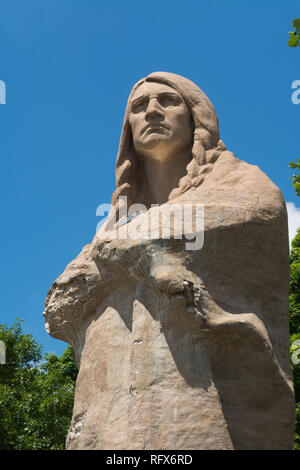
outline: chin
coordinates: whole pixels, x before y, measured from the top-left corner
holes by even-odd
[[[136,150],[141,153],[144,151],[155,149],[164,148],[167,143],[168,145],[170,141],[170,137],[160,133],[156,133],[152,132],[143,142],[141,142],[136,146]]]

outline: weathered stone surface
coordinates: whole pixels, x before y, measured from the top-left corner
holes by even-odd
[[[160,168],[166,171],[167,153],[168,127],[162,130],[163,138],[156,135],[157,145],[136,144],[138,137],[133,133],[133,141],[140,153],[135,157],[131,134],[133,103],[137,91],[148,99],[139,119],[147,121],[155,134],[159,122],[175,130],[177,117],[161,105],[158,88],[140,88],[144,81],[137,83],[129,97],[117,161],[117,188],[112,199],[113,207],[118,207],[118,197],[125,194],[131,203],[141,202],[149,209],[152,201],[160,205],[119,227],[118,239],[113,239],[113,224],[104,224],[93,240],[54,283],[47,296],[45,309],[46,327],[52,336],[69,342],[73,345],[79,370],[72,423],[67,440],[67,449],[291,449],[293,440],[294,410],[292,377],[289,363],[288,298],[289,271],[287,218],[284,200],[280,191],[259,168],[239,160],[219,141],[217,119],[212,105],[198,87],[182,77],[171,74],[158,73],[150,75],[150,79],[173,88],[183,99],[191,114],[192,142],[188,142],[191,155],[184,174],[179,175],[169,170],[172,183],[167,192],[156,189],[149,178],[153,148],[164,163]],[[185,239],[150,236],[150,214],[154,211],[166,212],[169,206],[176,204],[183,208],[187,203],[204,204],[204,244],[200,250],[187,250]],[[140,232],[148,235],[143,239],[122,238],[121,234],[133,224],[140,224]],[[141,164],[141,157],[148,158],[147,164]]]

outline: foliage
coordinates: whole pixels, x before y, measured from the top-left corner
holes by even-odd
[[[291,179],[293,180],[293,183],[292,183],[298,196],[300,196],[300,173],[296,174],[295,173]],[[291,162],[290,161],[289,166],[293,169],[298,169],[296,170],[300,171],[300,159],[297,159],[297,163]]]
[[[299,343],[295,345],[295,341],[300,342],[300,228],[298,228],[297,233],[292,243],[292,249],[290,257],[290,295],[289,299],[290,315],[290,333],[291,355],[297,353],[297,360],[300,355],[296,352],[300,348]],[[294,378],[294,383],[296,407],[295,439],[294,444],[294,450],[300,450],[300,364],[297,364],[292,361],[292,366]],[[288,46],[293,47],[300,46],[300,18],[298,18],[293,20],[294,31],[289,33],[290,39],[289,37]],[[292,180],[297,195],[300,196],[300,173],[293,175]],[[300,171],[300,159],[297,159],[297,162],[290,162],[289,166],[293,169]]]
[[[290,257],[290,294],[289,298],[290,312],[290,331],[291,335],[300,333],[300,228],[299,228],[295,237],[292,242],[292,247]]]
[[[293,26],[294,30],[293,32],[289,32],[289,36],[288,45],[291,47],[295,47],[300,46],[300,18],[298,18],[293,20]]]
[[[290,314],[290,334],[291,354],[295,353],[299,348],[300,338],[300,228],[299,228],[295,237],[292,242],[292,248],[290,258],[290,294],[289,298]],[[297,361],[292,361],[292,367],[294,378],[294,383],[296,407],[296,415],[295,438],[294,449],[300,450],[300,364],[293,363]],[[298,345],[295,345],[295,341],[299,341]],[[300,353],[296,355],[300,358]]]
[[[54,354],[46,354],[42,363],[41,347],[35,340],[32,335],[23,334],[21,320],[17,320],[10,328],[6,325],[0,324],[0,340],[4,341],[6,346],[6,364],[0,365],[0,450],[32,450],[43,449],[52,450],[64,448],[65,439],[70,423],[73,405],[75,382],[77,371],[72,355],[72,349],[69,345],[60,358]]]

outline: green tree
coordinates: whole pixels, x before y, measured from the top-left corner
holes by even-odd
[[[294,378],[296,409],[295,438],[294,449],[300,450],[300,364],[297,364],[297,358],[300,354],[296,354],[299,348],[300,336],[300,227],[292,243],[292,248],[290,258],[290,295],[289,299],[290,313],[290,337],[292,361],[292,366]],[[289,37],[288,46],[293,47],[300,46],[300,18],[292,20],[294,31],[289,33]],[[294,187],[297,195],[300,196],[300,159],[297,159],[296,163],[291,161],[289,165],[292,169],[298,170],[298,174],[294,174],[292,178]],[[296,357],[296,360],[293,360],[293,356]]]
[[[300,173],[296,174],[294,174],[291,179],[294,181],[292,183],[295,189],[297,195],[300,196]],[[289,165],[292,169],[297,169],[299,173],[300,171],[300,159],[297,159],[297,163],[293,162],[290,162]]]
[[[10,327],[0,323],[0,339],[6,344],[6,363],[0,365],[0,450],[31,450],[46,449],[51,450],[64,449],[66,435],[70,424],[73,406],[75,383],[77,372],[73,359],[72,349],[69,345],[60,357],[54,354],[47,354],[42,359],[41,348],[32,335],[22,334],[22,321],[18,320]]]
[[[290,32],[289,31],[289,36],[288,45],[291,47],[295,47],[300,46],[300,18],[296,18],[298,19],[294,19],[292,23],[293,25],[294,31]]]
[[[295,237],[292,242],[292,248],[290,258],[290,294],[289,298],[290,314],[290,340],[292,360],[292,367],[294,379],[294,383],[296,407],[296,418],[295,433],[294,450],[300,450],[300,363],[296,364],[300,358],[300,353],[296,350],[299,350],[300,338],[300,228],[299,228]],[[299,343],[294,343],[299,340]]]

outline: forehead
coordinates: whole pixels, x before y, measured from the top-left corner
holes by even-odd
[[[153,95],[151,94],[157,95],[161,93],[171,93],[180,96],[180,95],[176,90],[169,86],[161,83],[153,82],[144,82],[142,85],[137,88],[133,95],[132,100],[135,100],[139,98],[139,97]]]

